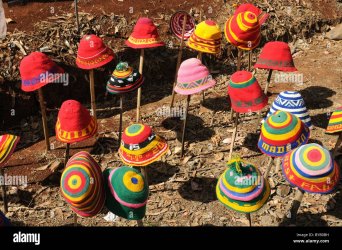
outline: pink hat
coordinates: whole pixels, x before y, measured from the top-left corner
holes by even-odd
[[[209,71],[206,66],[203,65],[199,59],[195,58],[191,58],[182,62],[179,69],[177,79],[177,84],[175,88],[175,92],[182,95],[189,95],[193,94],[198,93],[203,90],[207,89],[215,85],[216,82],[209,73]]]

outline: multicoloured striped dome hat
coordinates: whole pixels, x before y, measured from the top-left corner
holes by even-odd
[[[125,166],[118,168],[109,168],[104,171],[103,176],[104,174],[106,193],[106,206],[110,211],[119,216],[129,220],[138,220],[142,219],[145,215],[149,191],[148,186],[142,174],[138,170]]]
[[[263,11],[252,4],[248,3],[243,4],[239,5],[234,13],[234,15],[236,15],[242,12],[244,12],[249,11],[253,13],[258,17],[258,21],[260,25],[264,24],[267,20],[269,16],[269,14]]]
[[[210,20],[205,20],[198,24],[194,31],[188,40],[187,46],[195,50],[206,53],[216,54],[220,52],[220,48],[222,37],[222,35],[219,26],[214,21]]]
[[[328,125],[326,129],[326,133],[337,133],[342,131],[342,107],[340,107],[335,111],[333,112],[329,120],[329,121]]]
[[[331,193],[338,185],[340,177],[340,171],[339,167],[332,157],[328,150],[317,144],[311,143],[312,144],[303,145],[286,154],[282,161],[282,167],[283,173],[287,180],[291,185],[295,186],[304,191],[311,193]]]
[[[237,71],[231,76],[231,80],[229,81],[228,90],[228,94],[230,98],[232,107],[234,111],[241,113],[245,113],[249,112],[258,111],[265,107],[268,101],[268,97],[264,94],[257,80],[251,72],[245,71]]]
[[[11,226],[11,224],[7,217],[0,211],[0,227],[7,227]]]
[[[261,33],[260,26],[258,18],[255,13],[248,11],[240,12],[234,15],[230,18],[226,22],[224,31],[226,39],[230,43],[234,46],[244,50],[251,50],[255,48],[259,45],[261,38]]]
[[[90,115],[89,111],[76,100],[66,100],[62,105],[59,111],[56,125],[55,129],[56,135],[56,139],[62,142],[67,143],[72,143],[82,141],[94,136],[97,131],[97,124],[94,118]]]
[[[271,115],[276,111],[280,110],[289,112],[295,115],[301,119],[309,129],[313,129],[313,126],[311,122],[311,118],[308,113],[304,100],[299,92],[293,91],[284,91],[279,94],[273,103],[265,119]]]
[[[15,135],[6,134],[0,136],[0,168],[4,166],[11,156],[15,150],[16,146],[20,139],[21,138]]]
[[[156,161],[167,152],[168,148],[166,141],[157,135],[153,133],[151,128],[149,126],[142,124],[133,124],[126,128],[122,136],[121,145],[119,149],[119,154],[122,161],[126,164],[130,166],[146,166]]]
[[[88,152],[82,151],[70,158],[62,174],[60,183],[61,189],[61,194],[70,205],[72,210],[83,217],[90,217],[94,216],[100,212],[104,205],[105,199],[104,185],[102,173],[100,166],[98,164]]]
[[[120,62],[116,67],[112,75],[107,83],[107,87],[106,88],[109,93],[114,94],[118,94],[125,93],[133,91],[138,88],[142,85],[144,81],[144,77],[136,70],[129,66],[127,62]]]
[[[228,167],[225,171],[219,178],[216,188],[216,194],[219,201],[229,208],[238,212],[249,213],[259,210],[266,202],[270,194],[270,186],[268,182],[256,167],[239,159],[234,159],[228,162]]]
[[[286,153],[299,146],[307,143],[310,135],[310,131],[302,121],[296,116],[288,112],[284,111],[276,111],[274,114],[270,115],[262,125],[260,137],[258,143],[258,147],[263,153],[272,157],[283,157]]]

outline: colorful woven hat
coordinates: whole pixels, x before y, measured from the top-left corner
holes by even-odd
[[[287,180],[291,185],[295,186],[304,191],[311,193],[331,193],[338,185],[340,177],[340,171],[339,167],[332,157],[328,150],[317,144],[313,143],[304,145],[297,148],[286,154],[282,161],[282,167],[283,173]]]
[[[272,41],[274,42],[270,42],[266,43],[262,50],[256,63],[253,68],[268,69],[283,71],[292,72],[297,70],[294,64],[290,48],[288,44],[284,42],[276,41]]]
[[[308,128],[312,129],[313,127],[310,116],[309,116],[304,100],[299,92],[293,91],[284,91],[279,94],[273,103],[267,115],[267,117],[268,117],[274,113],[275,111],[280,110],[289,112],[295,115],[301,119],[305,124]]]
[[[0,168],[4,166],[11,156],[15,150],[16,146],[20,139],[21,138],[15,135],[6,134],[0,136]]]
[[[113,94],[117,94],[130,92],[140,87],[144,81],[144,77],[136,70],[133,70],[133,68],[129,66],[127,62],[120,62],[116,67],[111,77],[107,83],[107,87],[106,88],[109,93]]]
[[[77,101],[73,100],[66,100],[62,105],[59,111],[56,125],[55,129],[56,133],[56,139],[62,142],[67,143],[72,143],[82,141],[91,137],[94,136],[97,131],[97,124],[94,119],[90,114],[88,110],[84,107]]]
[[[104,205],[105,199],[104,183],[101,168],[98,164],[88,152],[82,151],[70,158],[62,174],[60,184],[62,196],[65,198],[66,202],[70,204],[72,210],[83,217],[90,217],[94,216],[100,212]]]
[[[48,56],[43,53],[39,52],[32,52],[21,60],[19,69],[22,81],[21,89],[26,92],[34,91],[50,83],[54,82],[61,77],[62,73],[64,73],[64,70],[51,60]]]
[[[166,45],[165,44],[165,43],[161,41],[156,27],[151,19],[144,17],[140,17],[135,25],[132,33],[129,37],[125,42],[126,45],[132,48],[137,49],[152,48],[162,46]]]
[[[7,227],[11,226],[11,224],[7,217],[0,211],[0,227]]]
[[[110,211],[119,216],[129,220],[138,220],[142,219],[145,215],[149,191],[148,186],[142,174],[137,170],[133,168],[123,166],[119,168],[109,168],[104,171],[103,176],[104,174],[106,193],[106,201],[105,205]]]
[[[256,167],[239,159],[234,159],[228,162],[228,167],[220,177],[216,186],[216,194],[219,201],[229,208],[238,212],[249,213],[259,210],[266,202],[270,194],[270,186],[268,182]]]
[[[175,92],[182,95],[189,95],[198,93],[215,85],[216,82],[209,73],[209,71],[206,66],[203,65],[199,59],[195,58],[191,58],[182,62],[179,69],[177,79],[177,83],[175,88]]]
[[[328,125],[326,129],[326,133],[337,133],[342,131],[342,107],[340,107],[335,111],[333,112],[329,120],[329,121]]]
[[[195,22],[194,20],[187,12],[183,11],[178,11],[171,16],[170,23],[170,28],[174,35],[180,39],[182,39],[183,19],[184,21],[185,16],[187,17],[187,21],[185,26],[184,39],[184,40],[188,40],[193,32],[195,28]]]
[[[269,14],[264,12],[263,11],[252,4],[248,3],[244,4],[242,4],[238,6],[238,7],[234,13],[234,15],[236,15],[243,12],[249,11],[255,14],[258,18],[259,24],[261,25],[265,23],[269,16]]]
[[[263,153],[272,157],[282,157],[288,152],[297,147],[307,143],[310,135],[310,131],[306,125],[296,116],[288,112],[284,111],[276,111],[274,114],[270,115],[262,125],[260,137],[258,143],[258,147]]]
[[[261,38],[261,33],[260,26],[257,15],[249,11],[244,11],[246,12],[241,12],[235,15],[228,19],[225,25],[225,36],[229,43],[230,43],[234,46],[244,50],[251,50],[255,48],[259,45]]]
[[[146,166],[156,161],[167,152],[168,148],[166,141],[157,135],[153,133],[152,129],[149,126],[141,124],[133,124],[126,128],[123,133],[122,138],[121,145],[119,149],[119,154],[122,161],[126,164],[130,166]]]
[[[198,24],[194,31],[191,35],[187,43],[189,47],[197,51],[208,53],[216,54],[220,52],[220,48],[222,36],[219,26],[213,21],[211,20],[205,20]]]
[[[251,72],[245,71],[237,71],[232,75],[228,85],[228,92],[233,110],[240,113],[245,113],[249,112],[258,111],[265,107],[268,102],[268,98],[263,92],[257,80]]]
[[[113,51],[104,44],[101,38],[95,35],[85,35],[81,40],[78,49],[76,61],[77,66],[82,69],[93,69],[101,67],[113,60],[115,56]]]

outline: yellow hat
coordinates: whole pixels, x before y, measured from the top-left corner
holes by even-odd
[[[193,49],[201,52],[208,53],[216,54],[219,53],[222,36],[222,34],[219,28],[219,27],[214,21],[210,20],[206,20],[197,25],[196,29],[195,30],[192,34],[188,41],[188,46]]]

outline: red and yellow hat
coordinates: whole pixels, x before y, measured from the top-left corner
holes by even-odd
[[[91,137],[94,136],[97,131],[97,124],[94,118],[90,114],[88,110],[84,107],[77,101],[73,100],[68,100],[63,103],[58,113],[58,117],[55,129],[56,133],[56,139],[62,142],[67,143],[72,143],[82,141]]]
[[[340,107],[335,111],[333,112],[329,120],[329,121],[328,125],[326,129],[326,133],[332,134],[333,133],[337,133],[342,131],[342,107]]]
[[[246,3],[238,6],[238,7],[234,13],[234,15],[236,15],[242,12],[250,11],[251,12],[255,14],[258,18],[259,24],[261,25],[265,23],[269,16],[269,14],[264,12],[263,11],[252,4],[248,3]]]
[[[133,124],[126,128],[123,133],[122,138],[121,145],[119,149],[119,154],[122,161],[126,164],[132,166],[146,166],[156,161],[167,152],[168,148],[166,141],[157,135],[153,133],[152,129],[148,126],[143,124]]]
[[[20,139],[21,138],[15,135],[6,134],[0,136],[0,168],[4,166],[9,159],[13,153],[16,147],[16,146]]]

